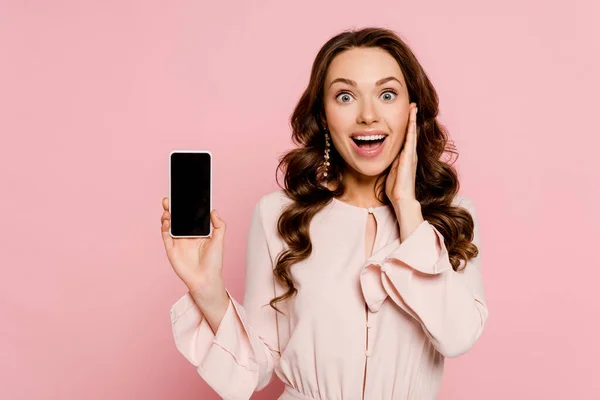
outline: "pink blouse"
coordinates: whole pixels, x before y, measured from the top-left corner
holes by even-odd
[[[443,237],[429,222],[424,221],[400,244],[398,222],[392,206],[361,208],[335,199],[315,215],[310,226],[312,252],[309,258],[291,267],[291,272],[299,287],[296,297],[276,304],[286,315],[275,312],[268,304],[272,298],[285,292],[272,273],[277,255],[286,247],[277,234],[277,221],[283,207],[291,201],[281,189],[262,197],[255,206],[251,220],[247,245],[245,289],[242,307],[227,290],[231,302],[215,335],[188,292],[171,307],[170,315],[176,347],[197,370],[198,374],[224,399],[247,399],[270,383],[274,372],[286,385],[278,400],[342,400],[435,399],[442,376],[445,357],[456,357],[468,351],[480,336],[488,315],[481,276],[480,255],[469,261],[463,271],[455,272],[450,265]],[[365,239],[368,213],[375,217],[377,227],[372,256],[365,256]],[[472,201],[457,195],[453,202],[468,210],[475,220],[474,242],[481,251],[477,219]]]

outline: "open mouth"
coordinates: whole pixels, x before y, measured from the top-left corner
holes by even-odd
[[[374,149],[378,147],[384,142],[387,137],[388,136],[381,135],[376,137],[367,139],[359,139],[355,137],[352,138],[352,139],[360,149],[369,150]]]

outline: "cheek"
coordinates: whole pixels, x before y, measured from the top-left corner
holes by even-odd
[[[393,137],[393,143],[391,143],[391,149],[394,154],[399,152],[402,148],[404,144],[406,137],[406,131],[408,124],[408,114],[404,110],[398,111],[396,110],[395,112],[391,112],[387,119],[389,129],[391,130]]]
[[[348,126],[353,124],[354,120],[352,112],[346,108],[338,108],[332,107],[330,111],[327,113],[327,117],[328,125],[333,129],[338,131],[342,131],[346,130]]]
[[[395,134],[404,134],[407,125],[408,119],[408,114],[403,110],[391,110],[386,116],[386,120],[391,130]]]
[[[348,140],[348,138],[341,133],[330,133],[331,141],[332,146],[335,147],[336,151],[340,153],[340,154],[344,154],[345,153],[347,148],[351,146],[351,144]],[[338,131],[333,131],[336,132]]]

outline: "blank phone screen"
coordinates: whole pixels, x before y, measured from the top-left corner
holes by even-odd
[[[177,152],[173,152],[170,156],[170,199],[171,221],[171,236],[206,236],[210,235],[211,187],[211,153]]]

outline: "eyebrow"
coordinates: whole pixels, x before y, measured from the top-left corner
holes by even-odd
[[[352,86],[357,86],[356,82],[352,80],[345,78],[336,78],[331,82],[329,86],[332,86],[334,83],[339,82],[345,83]],[[379,80],[374,85],[379,86],[391,80],[395,80],[396,81],[402,86],[402,84],[396,77],[390,76]]]

